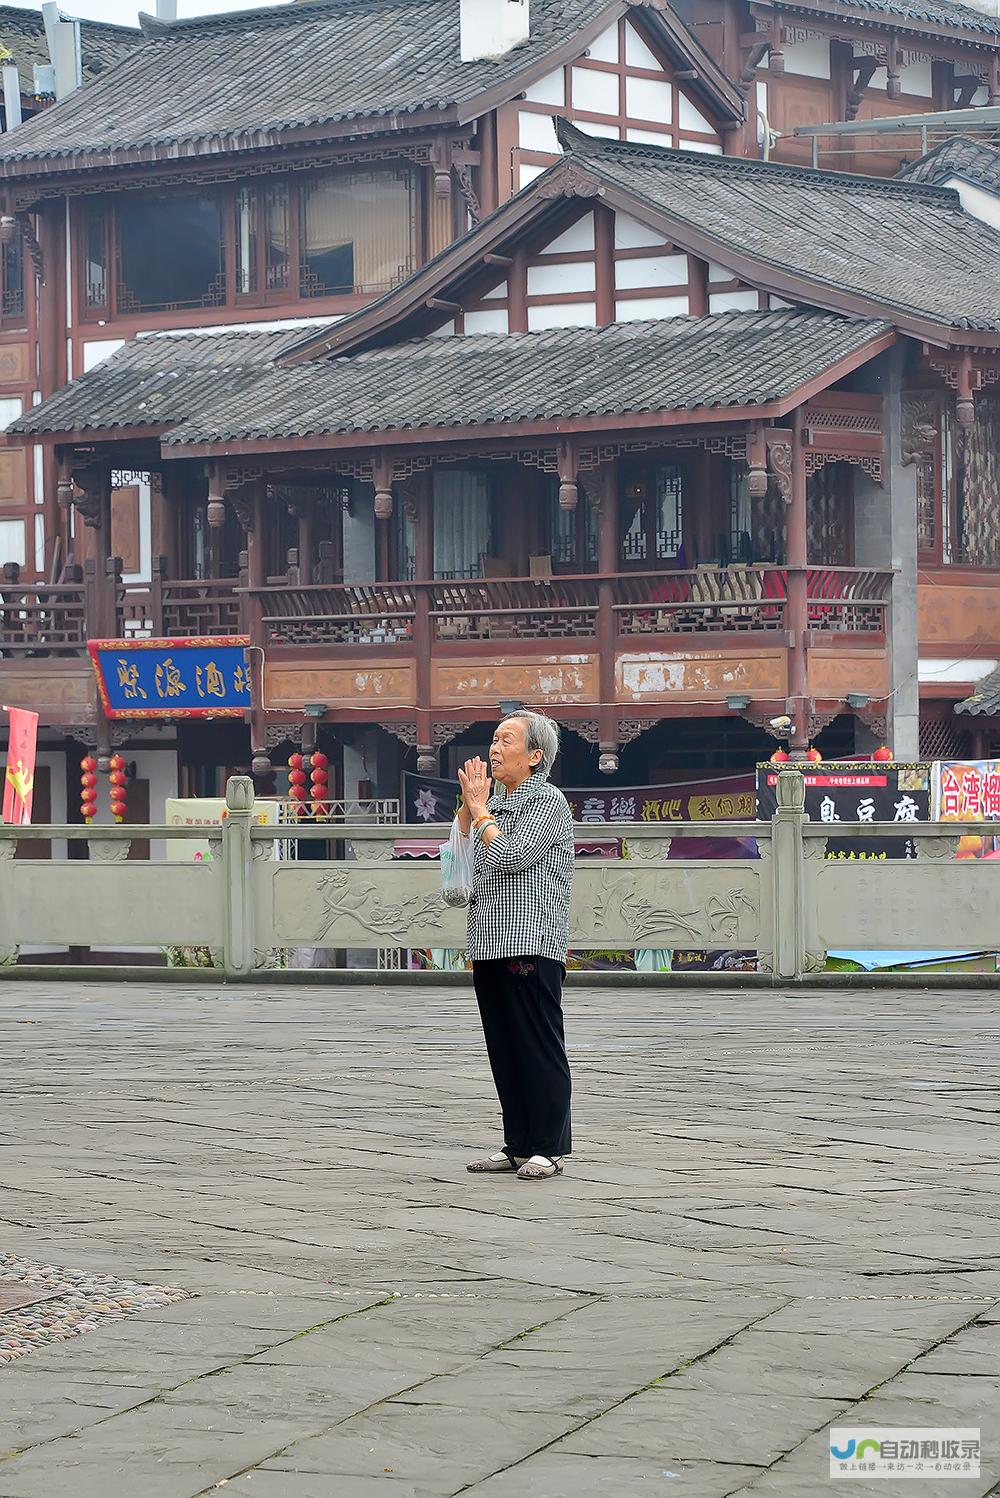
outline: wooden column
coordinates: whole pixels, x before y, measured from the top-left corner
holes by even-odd
[[[89,638],[114,638],[117,634],[115,569],[108,567],[111,538],[111,472],[108,463],[91,457],[86,462],[77,462],[73,470],[73,481],[76,487],[74,502],[80,518],[92,535],[88,561],[94,564],[84,573],[88,586],[86,597],[87,630]]]
[[[418,586],[415,590],[413,641],[415,664],[416,711],[418,774],[438,774],[438,754],[434,744],[431,669],[433,649],[430,588]],[[408,486],[408,492],[403,501],[408,506],[415,528],[414,573],[417,584],[432,582],[434,569],[433,508],[433,490],[430,473],[423,473],[415,476]]]
[[[496,115],[494,111],[489,111],[480,118],[478,128],[478,141],[480,156],[479,179],[479,192],[482,214],[487,215],[499,205],[499,181]]]
[[[297,521],[297,545],[299,582],[304,585],[312,583],[314,576],[314,504],[311,496],[303,495],[291,503],[289,507],[290,511]]]
[[[263,619],[263,605],[260,597],[252,592],[246,596],[244,622],[253,649],[249,656],[253,705],[250,711],[252,766],[254,776],[265,777],[271,770],[266,748],[265,716],[263,706],[265,695],[265,670],[263,652],[266,644]],[[264,588],[267,578],[267,483],[261,479],[248,486],[238,512],[247,536],[247,587],[252,590]]]
[[[517,249],[514,253],[513,260],[508,276],[508,327],[510,333],[519,333],[528,331],[527,288],[527,255],[525,249]]]
[[[619,548],[618,463],[614,461],[601,467],[589,482],[594,502],[598,508],[598,533],[597,538],[599,583],[598,590],[597,639],[599,676],[598,738],[601,755],[614,755],[617,767],[618,737],[618,712],[616,700],[616,653],[617,629],[614,608],[616,590],[614,578],[618,572]]]
[[[790,497],[786,523],[788,575],[788,627],[791,632],[788,667],[791,726],[790,747],[793,754],[803,753],[809,746],[809,723],[811,704],[808,698],[807,647],[808,615],[807,590],[807,526],[806,483],[803,411],[800,406],[793,414]]]
[[[55,200],[40,206],[38,217],[43,274],[38,290],[38,387],[43,400],[67,382],[66,239],[65,205],[63,201]],[[36,503],[42,501],[43,511],[45,564],[42,578],[51,575],[60,529],[60,518],[57,488],[61,476],[55,450],[50,444],[42,448],[42,495],[35,494]],[[30,285],[30,259],[25,245],[26,275]]]
[[[595,227],[596,299],[596,319],[598,327],[605,327],[615,322],[615,277],[614,246],[615,214],[606,204],[597,204],[594,209]]]

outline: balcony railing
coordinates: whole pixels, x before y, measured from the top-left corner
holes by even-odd
[[[416,637],[444,650],[451,644],[594,639],[602,607],[612,611],[615,635],[622,640],[667,635],[779,634],[787,628],[788,570],[778,566],[732,566],[669,572],[449,581],[299,585],[288,581],[249,591],[236,580],[155,580],[147,584],[116,584],[115,627],[119,637],[195,638],[250,633],[272,645],[395,648],[412,646]],[[74,655],[83,651],[87,638],[98,635],[83,584],[31,585],[0,581],[0,655]],[[892,573],[867,569],[813,566],[807,569],[808,627],[815,633],[879,636],[885,632]]]
[[[87,634],[84,584],[32,585],[0,581],[0,656],[74,656],[85,648]]]
[[[786,629],[788,570],[777,566],[733,566],[726,568],[704,567],[681,572],[540,578],[267,587],[250,593],[260,610],[266,642],[273,644],[393,646],[412,642],[418,611],[425,609],[430,623],[429,638],[434,642],[556,640],[595,636],[603,586],[610,588],[618,637],[680,634],[774,633]],[[883,634],[892,574],[863,569],[815,567],[806,572],[809,628],[830,633]]]
[[[117,591],[118,634],[120,638],[172,638],[226,636],[241,633],[241,602],[236,579],[206,580],[170,580],[155,578],[151,584],[119,584]]]

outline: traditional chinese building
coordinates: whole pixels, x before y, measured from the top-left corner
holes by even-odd
[[[917,757],[921,657],[953,673],[931,719],[955,734],[950,706],[1000,655],[1000,556],[987,556],[996,505],[999,238],[951,188],[885,177],[901,160],[881,147],[862,163],[877,177],[800,167],[810,150],[785,133],[795,123],[994,100],[1000,23],[964,6],[742,5],[654,6],[414,0],[388,5],[309,4],[147,28],[147,39],[114,68],[14,132],[0,161],[8,241],[37,245],[37,323],[3,336],[21,361],[6,459],[27,476],[4,503],[6,577],[0,610],[3,695],[41,710],[54,773],[67,738],[66,793],[53,784],[51,815],[73,810],[79,748],[128,747],[152,815],[172,790],[214,791],[219,774],[319,732],[345,792],[364,782],[392,795],[404,765],[449,771],[460,745],[481,745],[501,702],[531,701],[563,720],[577,784],[601,769],[630,783],[750,763],[770,746],[762,726],[787,712],[798,745],[819,737],[840,753],[888,736],[902,759]],[[135,650],[106,661],[103,681],[120,699],[99,701],[85,643],[95,639],[229,641],[250,638],[251,691],[230,658]]]

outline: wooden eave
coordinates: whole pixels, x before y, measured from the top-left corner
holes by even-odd
[[[217,442],[179,443],[160,442],[164,460],[183,458],[221,458],[268,453],[296,453],[308,451],[367,452],[373,448],[406,447],[417,449],[448,444],[469,445],[470,454],[484,452],[491,443],[505,449],[521,440],[609,434],[691,426],[730,428],[733,423],[780,419],[824,391],[890,347],[897,338],[892,329],[877,336],[778,399],[749,406],[708,405],[701,407],[543,419],[520,422],[511,421],[347,433],[319,433],[305,436],[246,439],[221,439]]]
[[[569,39],[497,86],[442,109],[424,108],[354,117],[318,125],[292,126],[139,145],[0,160],[0,181],[73,178],[79,173],[109,171],[160,164],[177,169],[179,163],[204,164],[225,156],[280,150],[299,145],[319,145],[386,134],[403,135],[428,128],[471,125],[489,111],[517,97],[535,81],[578,57],[609,25],[629,14],[665,48],[698,73],[689,86],[702,97],[720,124],[733,129],[745,119],[745,101],[711,57],[662,0],[614,0]]]
[[[787,14],[797,14],[817,21],[825,19],[842,22],[844,28],[839,34],[845,41],[858,36],[859,32],[901,33],[914,34],[953,44],[960,49],[971,47],[994,52],[1000,48],[1000,36],[991,38],[988,33],[972,29],[967,30],[905,16],[864,12],[838,0],[756,0],[751,7],[752,14],[774,10]]]
[[[195,181],[209,185],[265,175],[278,175],[301,169],[302,157],[321,151],[324,164],[350,163],[357,154],[381,147],[390,152],[396,146],[402,155],[414,147],[429,146],[443,137],[456,148],[468,149],[473,137],[473,127],[443,126],[425,128],[423,119],[411,131],[387,132],[384,119],[379,130],[364,136],[349,134],[342,137],[278,146],[255,152],[250,157],[231,152],[220,152],[207,157],[175,159],[87,169],[63,178],[54,172],[36,180],[29,177],[8,179],[8,186],[0,191],[9,211],[24,210],[41,201],[66,196],[145,190]]]

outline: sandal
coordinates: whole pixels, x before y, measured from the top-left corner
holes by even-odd
[[[562,1172],[560,1157],[552,1158],[536,1154],[529,1158],[517,1171],[518,1180],[537,1180],[550,1178]]]
[[[490,1156],[474,1160],[467,1164],[467,1171],[474,1173],[498,1173],[517,1170],[517,1166],[504,1151],[500,1151]]]

